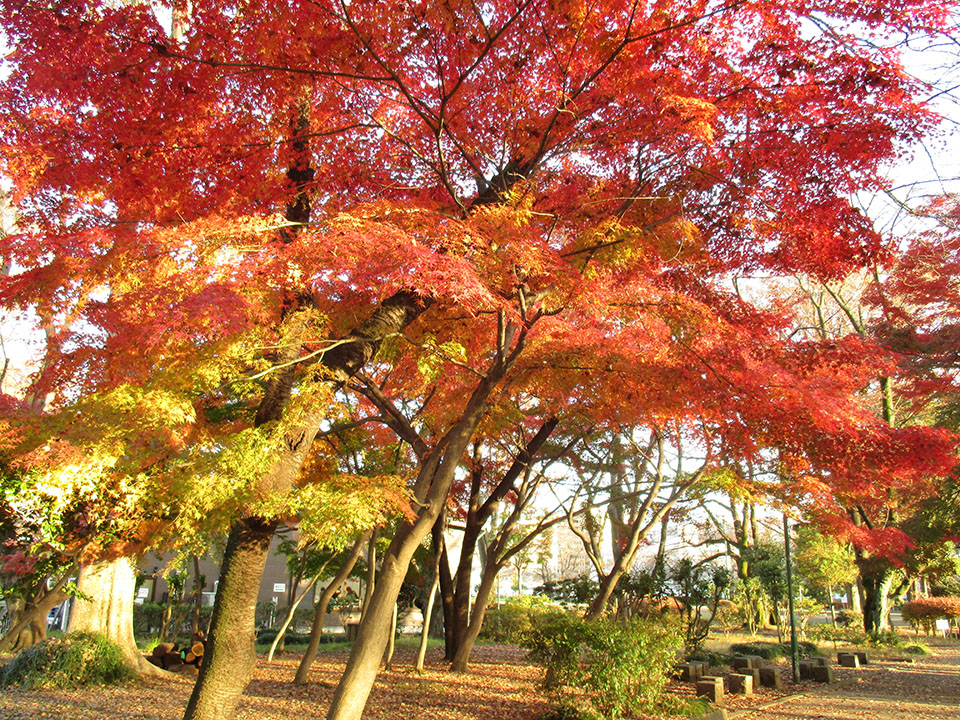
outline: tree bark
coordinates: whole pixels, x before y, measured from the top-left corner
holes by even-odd
[[[362,535],[356,542],[334,578],[327,586],[315,604],[315,612],[308,646],[298,668],[293,683],[298,684],[306,683],[309,669],[316,657],[321,639],[323,624],[329,603],[333,596],[338,591],[353,570],[362,552],[363,548],[373,533],[372,529]]]
[[[416,521],[402,520],[383,558],[377,582],[345,670],[332,699],[327,720],[360,720],[386,648],[392,611],[414,552],[436,522],[446,502],[455,472],[484,413],[489,395],[510,366],[503,346],[490,369],[478,383],[466,404],[459,420],[442,438],[434,449],[423,457],[414,487],[414,496],[420,509]],[[515,358],[523,342],[522,337],[510,357]],[[505,349],[510,347],[511,330],[506,335]]]
[[[425,657],[427,649],[429,637],[429,631],[435,600],[439,586],[439,566],[441,558],[441,552],[435,552],[435,557],[433,570],[434,575],[425,610],[423,616],[423,623],[415,668],[416,672],[423,674]]]
[[[484,570],[471,615],[469,624],[462,637],[451,665],[451,671],[460,673],[467,672],[471,653],[481,630],[485,615],[496,580],[497,576],[504,566],[496,563],[488,563]]]
[[[57,605],[64,601],[68,597],[62,590],[67,578],[65,576],[59,584],[49,591],[38,591],[31,601],[26,602],[17,610],[11,612],[13,619],[11,626],[0,640],[0,652],[7,652],[18,653],[46,639],[47,619],[49,612]]]
[[[866,572],[861,567],[861,579],[864,591],[863,616],[864,630],[869,633],[889,629],[888,616],[888,610],[889,592],[894,579],[893,567],[876,570],[871,569]]]
[[[387,670],[391,669],[395,647],[398,613],[398,604],[395,602],[393,606],[392,616],[387,648],[384,662],[384,666]]]
[[[249,681],[256,663],[255,644],[255,612],[260,583],[269,548],[279,522],[248,518],[234,525],[230,531],[223,561],[213,613],[210,636],[205,643],[204,661],[186,709],[184,720],[222,720],[233,717],[239,698]]]
[[[89,631],[103,634],[119,646],[126,662],[140,675],[170,677],[167,672],[149,663],[140,652],[136,645],[133,627],[133,612],[136,583],[135,561],[127,556],[109,560],[103,560],[86,565],[81,568],[77,584],[79,595],[75,600],[67,632]]]
[[[433,542],[435,550],[440,556],[439,568],[438,572],[444,635],[444,660],[452,660],[455,652],[455,642],[454,638],[455,620],[454,587],[446,545],[443,541],[443,514],[438,519],[432,531]]]
[[[200,572],[199,557],[195,554],[192,558],[194,573],[194,604],[191,625],[191,635],[195,639],[200,631],[200,621],[202,602],[202,594],[204,583]]]

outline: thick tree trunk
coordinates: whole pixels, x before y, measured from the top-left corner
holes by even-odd
[[[462,540],[459,561],[454,583],[451,643],[452,656],[456,658],[467,633],[470,623],[471,593],[473,561],[477,542],[481,531],[476,525],[476,521],[468,518],[466,527]]]
[[[249,518],[236,523],[231,529],[224,556],[213,613],[210,636],[206,639],[204,658],[199,677],[186,709],[184,720],[223,720],[233,717],[239,698],[249,681],[256,662],[255,645],[255,611],[260,582],[272,539],[278,523]]]
[[[133,626],[133,612],[136,581],[135,561],[127,556],[114,559],[95,562],[81,568],[77,585],[80,596],[75,600],[67,632],[87,631],[101,633],[120,646],[125,661],[139,674],[154,676],[169,676],[167,672],[149,663],[136,647]]]
[[[373,531],[365,532],[356,542],[334,578],[327,586],[315,604],[315,612],[308,646],[297,670],[294,683],[299,684],[306,683],[309,669],[316,657],[322,635],[323,624],[329,603],[351,573]]]
[[[889,592],[894,580],[893,568],[871,573],[867,575],[861,574],[861,579],[864,590],[863,614],[864,622],[864,630],[869,633],[889,629],[888,616],[888,610]]]

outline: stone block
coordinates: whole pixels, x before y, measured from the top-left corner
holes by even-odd
[[[827,666],[828,662],[827,658],[823,657],[814,657],[809,660],[813,661],[816,666]]]
[[[700,671],[701,669],[699,664],[689,663],[683,663],[677,666],[680,681],[685,682],[696,682],[701,676]]]
[[[857,654],[851,653],[838,653],[838,663],[843,667],[856,668],[860,668],[860,660]]]
[[[782,687],[782,682],[780,673],[778,668],[773,666],[769,666],[759,668],[759,674],[760,684],[764,687],[779,689]]]
[[[868,661],[866,652],[856,652],[854,653],[858,658],[861,666],[868,664]]]
[[[741,694],[747,696],[753,695],[753,676],[746,674],[739,674],[735,673],[728,676],[729,686],[731,694]]]
[[[799,660],[799,676],[801,681],[806,680],[813,680],[813,669],[815,665],[811,660]]]
[[[696,678],[699,679],[710,675],[709,668],[709,663],[705,661],[689,661],[689,664],[696,669]]]
[[[717,703],[721,702],[724,696],[724,681],[723,677],[707,676],[700,679],[696,684],[696,695],[706,697],[710,702]]]
[[[813,667],[813,677],[815,681],[822,683],[830,683],[834,681],[832,668],[826,665],[817,665]]]
[[[739,672],[748,669],[759,668],[763,659],[758,656],[752,655],[734,657],[731,662],[732,667]]]
[[[761,686],[760,677],[760,668],[752,668],[740,671],[740,674],[749,675],[752,679],[752,687],[756,690]]]

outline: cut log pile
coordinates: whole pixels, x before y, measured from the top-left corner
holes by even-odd
[[[181,649],[174,643],[160,643],[156,645],[146,659],[156,666],[175,672],[181,671],[186,667],[192,667],[199,668],[202,662],[204,651],[203,637],[201,633],[195,633],[189,646]]]

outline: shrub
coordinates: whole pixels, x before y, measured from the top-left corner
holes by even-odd
[[[104,636],[96,633],[78,632],[58,638],[46,640],[20,653],[3,669],[0,681],[1,686],[17,685],[27,688],[72,688],[103,684],[116,684],[132,678],[133,672],[124,662],[120,648]]]
[[[604,618],[588,621],[560,611],[554,611],[537,618],[524,646],[530,649],[530,658],[545,668],[545,686],[555,688],[563,702],[564,713],[575,707],[581,718],[601,717],[616,720],[626,714],[656,709],[668,680],[669,672],[676,659],[676,650],[683,642],[677,623],[635,617],[625,622]]]
[[[687,655],[685,661],[700,661],[707,662],[709,666],[714,667],[727,665],[731,659],[729,655],[709,650],[701,647],[700,649]]]
[[[912,624],[918,630],[922,628],[929,633],[934,627],[936,620],[941,619],[951,620],[960,618],[960,597],[930,597],[928,598],[921,598],[904,604],[901,609],[903,618]]]
[[[843,610],[837,613],[837,622],[840,626],[858,629],[862,629],[864,626],[864,619],[862,613],[851,610]]]
[[[555,612],[548,600],[537,596],[525,596],[505,602],[499,606],[493,605],[487,608],[479,637],[495,642],[521,644],[532,629],[534,619],[539,617],[549,612]]]
[[[874,646],[881,647],[902,647],[903,641],[895,630],[890,629],[879,631],[873,631],[866,636],[867,643]]]
[[[766,659],[776,659],[782,657],[789,656],[789,643],[784,651],[784,645],[772,642],[756,641],[747,643],[735,643],[730,645],[730,655],[756,655]]]
[[[916,655],[926,656],[931,654],[930,650],[927,646],[920,644],[914,644],[905,647],[904,650],[907,654]]]
[[[310,633],[299,633],[289,630],[285,633],[284,642],[286,646],[309,643]],[[270,629],[266,629],[258,632],[256,638],[256,643],[267,644],[272,643],[278,634],[278,630]],[[321,642],[325,641],[323,636]]]
[[[834,627],[831,625],[819,625],[808,629],[807,635],[812,639],[819,642],[831,642],[835,649],[840,642],[854,645],[863,645],[866,641],[866,636],[863,631],[855,628],[843,627]]]

